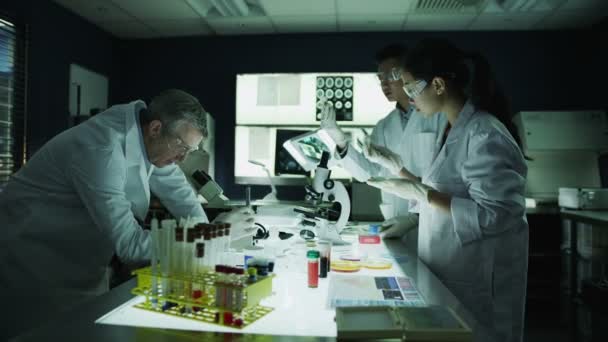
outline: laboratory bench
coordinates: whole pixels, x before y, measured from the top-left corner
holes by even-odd
[[[328,278],[320,279],[319,288],[313,289],[308,288],[306,282],[306,272],[296,273],[295,268],[301,267],[286,259],[283,266],[281,259],[277,257],[273,295],[267,299],[273,303],[274,311],[240,331],[236,329],[224,328],[232,331],[227,333],[200,331],[206,328],[179,330],[158,325],[150,327],[127,325],[128,316],[119,316],[125,312],[138,316],[141,311],[151,315],[166,316],[162,314],[142,311],[127,304],[139,299],[130,292],[136,285],[136,278],[131,279],[103,295],[80,304],[73,309],[34,329],[17,337],[14,341],[73,340],[92,342],[99,341],[189,341],[197,340],[214,341],[310,341],[336,340],[335,310],[327,307],[329,279],[338,275],[333,270]],[[391,269],[379,270],[364,269],[356,273],[347,273],[351,275],[361,275],[409,277],[427,304],[451,307],[472,329],[475,325],[474,319],[456,298],[416,256],[409,253],[400,240],[385,240],[380,244],[359,245],[371,251],[393,255],[394,264]],[[173,323],[196,324],[209,324],[176,317],[168,317]],[[273,332],[266,334],[252,333],[249,329],[257,326]],[[97,320],[114,323],[99,324]],[[323,330],[324,334],[314,333]]]
[[[579,283],[579,266],[585,266],[580,262],[598,262],[603,268],[608,260],[608,243],[607,239],[608,235],[608,211],[599,211],[562,209],[560,215],[566,226],[568,235],[564,237],[569,253],[568,277],[570,293],[573,297],[577,295],[581,287]],[[584,224],[592,226],[584,232],[578,232],[581,228],[579,224]]]
[[[561,216],[566,219],[570,219],[574,221],[596,225],[603,228],[608,228],[608,211],[600,210],[594,210],[596,211],[588,210],[578,210],[562,209],[560,212]]]
[[[572,307],[572,323],[577,341],[605,341],[608,334],[608,328],[605,324],[608,318],[608,281],[606,271],[608,263],[608,211],[600,210],[576,210],[561,208],[560,216],[564,223],[564,232],[562,248],[566,251],[564,255],[565,265],[564,271],[567,282],[567,291]]]
[[[535,206],[526,208],[526,215],[529,227],[529,244],[527,298],[529,305],[539,306],[543,307],[559,298],[562,292],[562,255],[560,249],[562,243],[561,222],[557,202],[537,202]]]

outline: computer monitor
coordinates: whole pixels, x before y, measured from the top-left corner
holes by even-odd
[[[298,127],[294,126],[267,127],[259,126],[236,126],[235,131],[235,156],[234,167],[235,183],[240,184],[269,184],[268,176],[263,168],[248,161],[254,160],[265,165],[270,172],[275,185],[306,185],[309,177],[314,175],[314,170],[318,165],[322,147],[306,139],[300,139],[308,135],[316,135],[315,139],[321,140],[332,154],[335,149],[335,144],[324,131],[321,133],[317,131],[319,126]],[[351,176],[349,172],[339,166],[339,159],[331,158],[328,165],[332,171],[332,179],[350,180]],[[350,141],[363,140],[364,136],[360,128],[346,127],[342,129]],[[302,144],[296,143],[301,140]]]
[[[335,144],[333,141],[325,131],[321,129],[315,129],[317,130],[302,133],[302,134],[292,137],[285,141],[282,145],[285,149],[300,166],[305,170],[310,171],[316,168],[320,161],[322,153],[326,151],[332,154],[335,149]],[[277,146],[279,146],[279,142],[277,139]]]
[[[290,130],[277,128],[276,131],[275,158],[274,175],[278,176],[287,174],[294,175],[301,175],[310,176],[310,171],[303,168],[294,158],[283,146],[285,142],[295,137],[308,134],[310,130]]]

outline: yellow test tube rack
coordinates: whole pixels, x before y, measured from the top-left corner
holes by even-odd
[[[186,318],[209,323],[241,329],[251,324],[271,312],[273,308],[260,305],[261,300],[272,295],[272,284],[273,274],[265,277],[259,277],[254,283],[246,284],[242,288],[243,309],[239,311],[233,311],[223,307],[216,306],[215,299],[217,280],[217,273],[211,270],[197,275],[178,275],[164,276],[158,273],[153,274],[150,266],[132,271],[137,278],[137,286],[130,291],[136,295],[143,296],[146,300],[134,306],[137,308],[159,313]],[[163,293],[163,285],[172,288],[188,289],[191,293],[197,289],[201,290],[200,296],[184,295],[185,291],[171,291],[171,293]],[[155,293],[152,289],[152,283],[156,283],[157,289]],[[231,285],[221,284],[225,287]]]

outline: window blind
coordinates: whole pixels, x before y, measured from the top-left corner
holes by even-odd
[[[26,157],[26,99],[27,89],[26,66],[27,44],[25,28],[8,15],[0,13],[0,187],[7,182],[11,174],[24,164]]]

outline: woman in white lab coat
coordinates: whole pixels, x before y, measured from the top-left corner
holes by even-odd
[[[488,63],[479,55],[466,55],[447,41],[439,39],[429,39],[421,42],[408,54],[403,73],[404,88],[418,110],[426,115],[446,114],[449,124],[438,140],[431,166],[419,180],[413,177],[409,179],[371,180],[370,184],[404,197],[417,200],[420,205],[419,238],[419,256],[463,304],[478,322],[474,328],[476,341],[522,341],[527,271],[528,227],[525,215],[524,191],[527,169],[505,98],[493,80]]]

